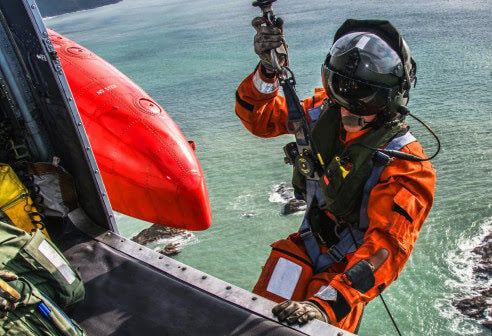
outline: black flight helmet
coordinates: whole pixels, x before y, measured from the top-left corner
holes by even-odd
[[[410,84],[414,80],[416,67],[406,43],[394,27],[388,21],[368,20],[364,21],[356,20],[348,20],[339,30],[335,36],[335,41],[330,50],[322,67],[323,84],[330,98],[336,103],[346,108],[352,113],[359,115],[368,115],[377,114],[380,122],[386,122],[394,119],[401,114],[402,109],[408,102]],[[389,30],[393,35],[389,34],[385,29]]]

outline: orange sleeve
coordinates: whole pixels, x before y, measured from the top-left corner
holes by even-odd
[[[363,293],[353,288],[344,273],[336,275],[329,285],[338,291],[352,308],[359,303],[365,303],[373,299],[399,276],[412,251],[421,228],[433,204],[435,180],[436,176],[430,161],[419,162],[395,159],[392,163],[384,169],[378,184],[374,187],[370,195],[368,207],[369,227],[365,234],[363,245],[354,253],[346,267],[345,272],[361,260],[368,260],[383,248],[389,251],[389,256],[379,269],[374,272],[374,285]],[[402,149],[403,152],[409,153],[422,157],[426,157],[419,142],[413,142]],[[311,298],[322,305],[327,311],[331,310],[330,305],[317,298]],[[333,311],[328,314],[333,316]]]
[[[264,75],[259,66],[254,72],[244,79],[237,89],[236,94],[235,112],[247,129],[256,136],[267,138],[282,135],[288,133],[287,126],[288,113],[286,102],[284,97],[279,95],[279,86],[277,78],[269,78]],[[311,108],[313,104],[319,104],[325,96],[323,89],[316,89],[314,96],[303,101],[302,104],[305,110]]]

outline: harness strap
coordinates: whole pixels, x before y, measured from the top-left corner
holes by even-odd
[[[317,180],[306,179],[306,204],[307,202],[306,212],[303,221],[299,230],[300,236],[303,241],[304,245],[306,249],[306,252],[315,266],[317,258],[321,255],[321,251],[318,244],[317,240],[312,231],[310,223],[309,216],[310,210],[313,205],[314,201],[316,201],[317,205],[321,207],[325,205],[325,202],[322,193],[322,191]]]
[[[360,230],[366,230],[369,225],[369,220],[367,211],[370,193],[379,180],[380,176],[385,168],[391,161],[391,157],[381,152],[377,151],[373,157],[374,163],[373,169],[369,177],[364,186],[360,212],[359,227]],[[385,149],[392,150],[399,150],[412,142],[416,141],[416,139],[409,131],[403,135],[395,138],[387,145]]]
[[[355,252],[363,242],[365,232],[368,227],[369,221],[367,213],[367,209],[370,192],[377,183],[382,172],[387,164],[391,161],[391,157],[381,152],[376,152],[374,158],[374,167],[369,178],[364,185],[359,226],[358,228],[347,227],[341,232],[339,241],[335,244],[326,252],[322,254],[317,240],[312,231],[309,218],[310,211],[315,199],[321,208],[325,203],[320,186],[317,180],[306,179],[306,192],[307,210],[299,231],[302,240],[307,254],[313,263],[315,273],[319,273],[324,271],[334,264],[340,262],[347,254]],[[393,139],[386,147],[386,149],[397,150],[416,140],[412,134],[408,132],[406,134]]]
[[[296,142],[299,147],[308,146],[310,145],[309,136],[309,131],[308,126],[305,120],[304,108],[302,106],[295,90],[295,82],[292,78],[290,79],[282,80],[280,84],[283,90],[288,112],[287,130],[292,133],[295,133]]]
[[[310,109],[307,111],[310,117],[310,119],[309,126],[312,128],[314,124],[314,123],[319,117],[322,111],[323,105],[318,105],[320,106]]]
[[[355,252],[358,248],[363,242],[364,236],[364,232],[359,230],[356,228],[347,227],[341,233],[339,242],[331,247],[327,252],[322,254],[317,258],[315,268],[316,273],[322,272],[329,268],[330,266],[343,260],[347,254]]]

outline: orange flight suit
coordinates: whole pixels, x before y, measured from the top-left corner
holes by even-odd
[[[403,160],[395,158],[383,171],[377,184],[371,192],[368,205],[369,226],[364,237],[364,243],[351,255],[347,255],[348,265],[342,262],[334,265],[324,272],[314,275],[308,286],[306,300],[317,302],[326,312],[331,324],[351,332],[356,330],[365,304],[374,298],[398,277],[409,257],[423,223],[429,212],[433,203],[435,180],[435,173],[430,161],[418,162]],[[235,112],[248,130],[255,135],[267,138],[289,133],[286,128],[288,115],[285,98],[279,95],[275,79],[266,77],[259,67],[241,83],[236,93]],[[389,256],[379,269],[374,272],[375,285],[363,294],[352,287],[343,273],[362,259],[368,260],[383,248],[389,251]],[[322,285],[329,285],[336,289],[343,296],[350,307],[350,312],[344,316],[337,315],[328,302],[313,296]],[[315,89],[315,95],[301,102],[306,111],[321,104],[326,97],[325,89]],[[400,150],[421,157],[426,157],[420,143],[414,141]],[[364,130],[356,133],[347,133],[343,143],[347,145],[364,133]],[[406,211],[404,215],[393,210],[395,204]],[[298,247],[305,251],[301,241]]]

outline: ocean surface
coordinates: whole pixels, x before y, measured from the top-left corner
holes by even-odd
[[[273,191],[280,183],[290,181],[291,167],[283,163],[283,144],[294,140],[291,136],[268,139],[260,139],[248,133],[234,113],[234,98],[236,87],[254,68],[258,62],[252,46],[254,31],[249,22],[259,13],[249,0],[214,1],[210,0],[125,0],[117,4],[46,19],[46,25],[90,49],[117,67],[145,90],[162,105],[188,138],[197,144],[197,154],[204,172],[213,211],[213,222],[210,230],[173,239],[181,244],[182,252],[175,259],[251,291],[269,251],[269,244],[297,230],[303,216],[298,215],[284,216],[280,215],[281,197]],[[387,1],[353,0],[279,0],[275,5],[275,13],[285,19],[285,35],[290,47],[291,65],[298,82],[297,88],[301,98],[311,96],[314,88],[321,86],[320,66],[331,44],[334,33],[346,18],[385,18],[394,23],[403,33],[418,64],[418,86],[413,90],[409,108],[435,130],[442,142],[441,154],[432,162],[438,175],[434,207],[423,228],[413,253],[400,277],[383,293],[403,335],[491,335],[478,322],[464,316],[452,304],[453,300],[477,295],[478,291],[491,286],[491,279],[477,280],[472,272],[478,258],[471,251],[492,228],[491,175],[491,68],[492,49],[491,24],[492,2],[485,0],[418,0],[403,2]],[[380,300],[375,298],[366,308],[360,335],[397,335]],[[118,224],[122,234],[130,238],[150,224],[118,214]],[[436,148],[435,140],[417,123],[409,118],[412,129],[430,156]]]

